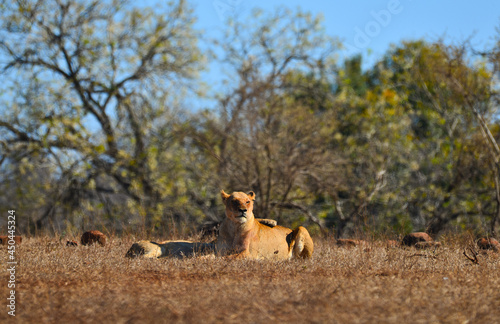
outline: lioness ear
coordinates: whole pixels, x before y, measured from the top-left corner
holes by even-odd
[[[221,196],[224,204],[226,204],[227,199],[231,196],[227,194],[223,191],[225,190],[221,190]]]
[[[251,191],[247,194],[254,202],[255,198],[255,193],[252,191]]]

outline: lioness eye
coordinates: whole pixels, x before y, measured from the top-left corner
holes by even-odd
[[[250,201],[247,201],[246,203],[247,205],[250,204]]]

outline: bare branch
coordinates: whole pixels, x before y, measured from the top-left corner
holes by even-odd
[[[468,248],[472,255],[473,256],[469,256],[466,251],[466,248],[464,248],[463,255],[474,264],[479,265],[479,262],[477,256],[478,255],[477,252],[472,248],[470,247]]]
[[[290,209],[296,209],[300,211],[306,215],[309,219],[311,221],[316,224],[320,227],[320,229],[324,230],[325,228],[323,220],[319,219],[315,216],[305,207],[301,205],[295,203],[289,202],[282,203],[280,202],[271,202],[271,206],[279,208]]]

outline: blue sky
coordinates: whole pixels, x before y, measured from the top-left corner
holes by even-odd
[[[206,36],[215,36],[224,26],[226,17],[236,12],[244,17],[251,12],[252,8],[258,7],[266,11],[270,11],[279,6],[285,6],[292,9],[299,7],[314,14],[322,14],[324,18],[324,25],[328,34],[339,37],[347,47],[346,54],[362,53],[367,64],[374,62],[384,53],[388,50],[391,43],[397,43],[403,40],[411,40],[423,38],[432,41],[444,36],[449,41],[462,41],[472,36],[472,44],[480,48],[493,44],[496,28],[500,26],[500,0],[481,1],[449,0],[444,1],[416,0],[366,0],[362,1],[318,0],[303,1],[297,0],[189,0],[188,2],[194,6],[196,15],[198,19],[197,27],[205,30]]]
[[[228,18],[236,13],[240,17],[248,17],[255,7],[271,12],[282,6],[292,9],[300,8],[315,15],[322,14],[326,33],[339,38],[346,48],[338,55],[340,59],[359,53],[363,55],[363,68],[369,68],[381,58],[393,44],[397,44],[404,40],[424,39],[428,41],[435,41],[444,37],[446,42],[461,42],[470,38],[473,46],[478,49],[490,47],[495,43],[495,37],[500,34],[497,30],[500,26],[500,1],[496,0],[469,1],[463,0],[352,0],[312,0],[306,1],[291,0],[187,0],[192,7],[198,20],[195,27],[204,31],[206,40],[220,37]],[[211,62],[208,71],[202,72],[202,79],[210,85],[209,98],[220,89],[221,73],[220,66],[215,62]],[[188,106],[199,108],[213,108],[216,103],[213,99],[192,98]]]

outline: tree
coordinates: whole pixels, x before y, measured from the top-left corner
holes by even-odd
[[[289,10],[281,9],[270,15],[264,15],[261,11],[254,12],[249,26],[237,21],[230,22],[230,28],[222,45],[225,54],[222,59],[229,72],[225,91],[219,95],[217,116],[209,115],[203,120],[201,130],[193,130],[194,141],[216,160],[219,183],[227,190],[254,190],[257,194],[256,213],[257,217],[277,217],[278,221],[293,222],[292,217],[281,217],[284,209],[295,211],[318,226],[323,228],[323,221],[315,216],[307,206],[314,200],[314,191],[327,181],[335,182],[336,176],[335,165],[338,159],[327,147],[335,121],[327,116],[321,105],[329,105],[328,98],[313,98],[314,94],[322,96],[329,93],[318,88],[328,87],[327,67],[332,65],[332,54],[339,44],[324,34],[319,18],[300,12],[293,14]]]
[[[182,162],[171,159],[172,153],[168,151],[176,147],[171,136],[173,129],[172,117],[181,98],[177,93],[183,92],[183,86],[196,79],[202,58],[197,45],[197,35],[192,26],[194,19],[184,1],[170,1],[165,8],[135,8],[124,1],[76,1],[50,0],[46,1],[16,1],[4,3],[1,13],[0,40],[1,74],[9,83],[4,83],[2,98],[9,110],[0,120],[3,163],[3,170],[21,168],[20,159],[27,158],[23,163],[32,163],[32,168],[41,168],[40,162],[30,158],[35,154],[40,155],[52,174],[52,182],[44,194],[46,203],[40,218],[36,220],[37,227],[56,215],[55,211],[67,200],[79,205],[83,196],[99,198],[109,209],[110,197],[122,197],[114,202],[137,210],[149,231],[163,215],[163,205],[173,185],[175,174],[163,174],[173,169],[169,165]]]
[[[490,158],[485,157],[484,152],[478,151],[479,147],[485,148],[478,139],[479,134],[488,132],[483,116],[493,112],[490,106],[491,76],[482,64],[474,66],[470,63],[464,46],[446,45],[442,42],[427,44],[421,41],[405,43],[389,52],[376,74],[387,74],[391,78],[387,81],[393,85],[410,120],[409,130],[410,142],[413,148],[410,163],[407,191],[405,195],[409,198],[409,212],[416,218],[422,218],[425,224],[426,230],[432,233],[438,233],[450,222],[475,216],[491,215],[490,197],[483,192],[489,188],[491,176]]]
[[[492,187],[491,169],[488,165],[491,161],[480,138],[481,134],[469,109],[463,103],[464,91],[443,81],[448,75],[467,74],[467,91],[475,94],[474,104],[483,107],[483,114],[491,114],[495,111],[486,107],[490,101],[489,74],[481,65],[475,66],[467,62],[464,55],[460,64],[453,59],[451,48],[441,43],[429,44],[421,41],[403,43],[389,50],[382,60],[369,70],[362,71],[359,57],[348,59],[338,74],[335,105],[338,123],[337,145],[347,162],[342,174],[346,175],[340,182],[342,190],[331,196],[335,207],[329,216],[338,236],[357,228],[384,231],[391,227],[397,231],[426,230],[435,234],[446,228],[450,224],[472,227],[493,216],[491,199]]]
[[[494,112],[489,114],[476,105],[471,104],[470,96],[469,94],[468,106],[478,121],[485,141],[488,145],[488,151],[493,160],[494,165],[492,168],[494,174],[496,201],[496,214],[491,218],[490,225],[490,232],[494,237],[497,233],[495,224],[500,223],[500,162],[500,150],[498,144],[498,122],[495,113],[497,111],[500,101],[500,94],[498,90],[498,77],[500,74],[500,28],[496,28],[498,33],[495,46],[487,51],[483,52],[474,51],[474,53],[481,56],[491,66],[491,74],[488,94],[491,98],[489,108]],[[463,85],[463,80],[459,81],[453,80],[455,84],[462,87],[467,85]],[[493,120],[495,124],[487,123],[488,120]],[[483,67],[482,71],[485,71],[485,67]]]

